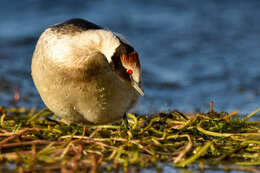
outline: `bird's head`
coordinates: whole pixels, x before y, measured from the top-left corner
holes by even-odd
[[[142,96],[144,96],[144,93],[142,89],[141,88],[141,76],[142,72],[140,63],[139,59],[138,54],[132,47],[126,44],[121,44],[116,50],[115,54],[112,56],[112,60],[114,67],[115,70],[121,79],[126,82],[130,85]]]
[[[125,54],[121,54],[120,58],[123,66],[124,67],[127,74],[130,80],[130,84],[134,87],[141,96],[144,96],[144,93],[142,89],[141,88],[141,69],[138,55],[136,51],[132,51],[132,52]]]

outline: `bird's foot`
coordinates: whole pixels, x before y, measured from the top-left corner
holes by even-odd
[[[129,127],[128,118],[126,113],[124,113],[123,118],[122,125],[121,125],[123,129],[129,130],[130,128]]]

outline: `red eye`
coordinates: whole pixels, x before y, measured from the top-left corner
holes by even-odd
[[[130,76],[131,75],[133,74],[133,71],[130,69],[128,69],[127,72]]]

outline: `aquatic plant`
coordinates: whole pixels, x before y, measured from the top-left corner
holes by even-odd
[[[123,126],[120,122],[110,125],[84,127],[74,124],[69,125],[57,120],[51,111],[44,109],[36,113],[36,109],[14,108],[6,108],[0,107],[0,113],[1,117],[0,126],[0,171],[17,169],[21,172],[56,171],[63,171],[68,170],[76,172],[86,171],[95,172],[103,171],[112,172],[131,172],[139,170],[145,167],[151,167],[159,171],[163,169],[162,163],[176,167],[186,168],[193,167],[195,162],[196,169],[219,169],[230,170],[234,169],[252,172],[258,172],[260,163],[260,121],[249,121],[248,119],[255,115],[260,109],[248,115],[243,116],[239,115],[237,111],[231,113],[217,112],[213,111],[213,103],[208,113],[191,113],[193,114],[182,113],[176,110],[149,115],[140,115],[128,114],[129,120],[129,127]]]

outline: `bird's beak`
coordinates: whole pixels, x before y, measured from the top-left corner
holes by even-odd
[[[130,76],[131,82],[132,85],[141,96],[144,96],[144,92],[139,85],[132,77],[133,76]]]

